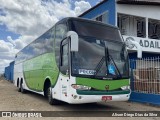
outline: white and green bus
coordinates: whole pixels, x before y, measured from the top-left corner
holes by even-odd
[[[127,50],[118,28],[116,27],[98,22],[80,18],[64,18],[56,24],[46,32],[16,54],[15,60],[14,73],[14,84],[18,87],[18,91],[25,92],[26,90],[41,94],[47,97],[50,104],[57,104],[61,101],[73,104],[88,103],[106,101],[127,101],[130,96],[129,63]]]

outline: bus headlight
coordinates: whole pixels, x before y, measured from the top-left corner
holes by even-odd
[[[130,86],[122,86],[121,89],[124,90],[130,90]]]
[[[72,88],[80,90],[90,90],[91,88],[92,87],[82,85],[78,85],[74,84],[70,86],[72,86]]]

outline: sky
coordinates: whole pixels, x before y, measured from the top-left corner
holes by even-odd
[[[15,54],[43,33],[48,29],[54,25],[57,21],[65,17],[76,17],[90,8],[94,6],[102,0],[0,0],[0,74],[4,72],[4,68],[9,65],[10,62],[14,60]]]

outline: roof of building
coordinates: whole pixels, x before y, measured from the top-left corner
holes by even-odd
[[[160,0],[117,0],[117,4],[124,4],[137,5],[152,5],[159,6],[160,4]],[[102,4],[108,1],[109,0],[103,0],[103,1],[94,6],[80,15],[78,16],[81,17],[86,14],[88,13]]]
[[[139,5],[160,5],[160,0],[117,0],[117,3],[120,4],[126,4]]]

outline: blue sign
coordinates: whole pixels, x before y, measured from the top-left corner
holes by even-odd
[[[108,65],[108,67],[109,73],[115,75],[115,69],[114,65]]]

